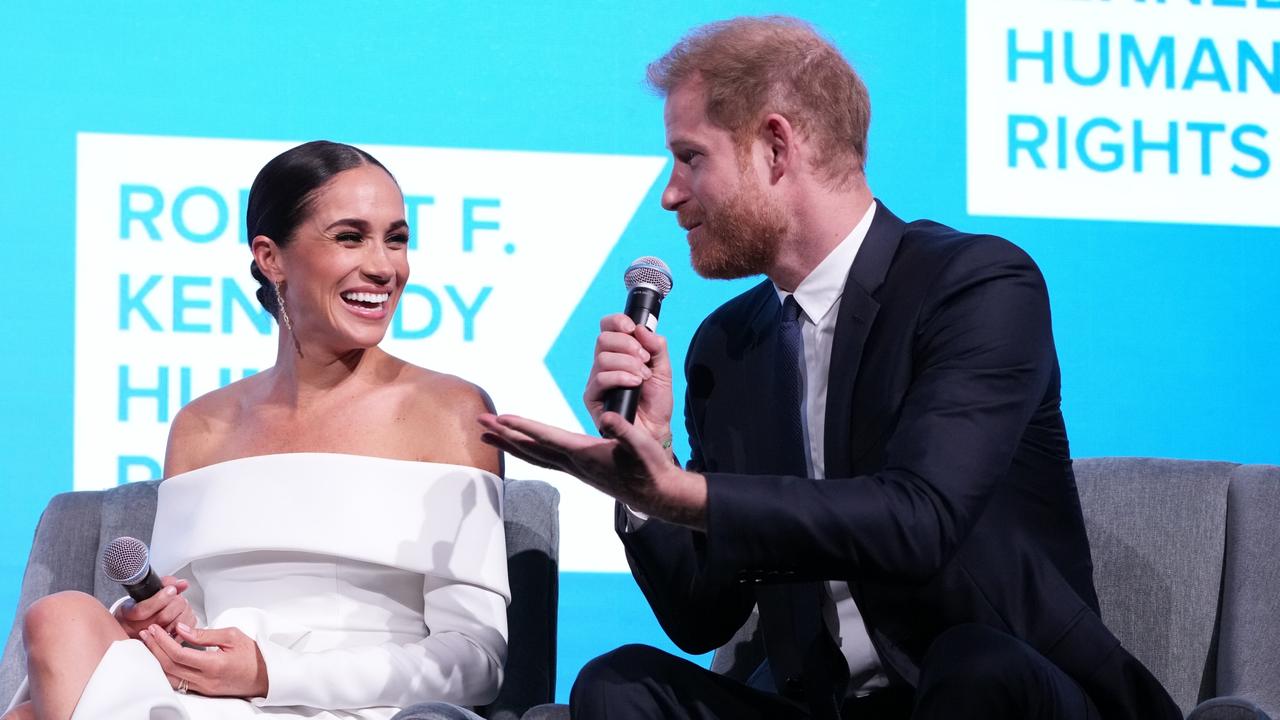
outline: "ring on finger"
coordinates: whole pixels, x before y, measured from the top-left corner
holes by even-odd
[[[177,687],[175,688],[178,693],[183,694],[187,694],[189,687],[188,680],[185,678],[179,678]]]

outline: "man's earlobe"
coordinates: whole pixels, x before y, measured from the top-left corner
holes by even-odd
[[[786,118],[774,112],[766,117],[762,128],[763,140],[768,144],[770,163],[770,173],[773,180],[777,181],[787,172],[789,164],[793,162],[795,150],[794,145],[795,139],[794,130]]]

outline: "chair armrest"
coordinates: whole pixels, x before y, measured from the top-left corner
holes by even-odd
[[[36,528],[21,587],[17,609],[0,666],[0,707],[6,706],[26,675],[26,659],[21,637],[23,615],[34,601],[51,593],[66,590],[77,590],[93,594],[99,542],[101,503],[101,492],[69,492],[60,494],[51,499]]]
[[[1270,720],[1269,716],[1254,703],[1239,697],[1221,697],[1208,700],[1200,704],[1192,711],[1187,720]]]
[[[508,609],[508,653],[502,689],[494,702],[476,710],[482,715],[493,720],[517,720],[530,707],[554,700],[556,673],[556,644],[558,596],[559,493],[550,483],[534,480],[507,480],[504,485],[504,520],[512,601]]]

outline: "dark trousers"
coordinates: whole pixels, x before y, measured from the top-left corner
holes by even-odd
[[[1025,720],[1096,720],[1100,717],[1085,693],[1072,679],[1026,644],[991,627],[961,624],[938,637],[924,658],[920,683],[915,690],[890,688],[845,702],[841,715],[848,720],[963,720],[967,718]],[[629,645],[592,660],[580,673],[571,692],[571,717],[581,720],[612,719],[767,720],[808,719],[806,707],[783,696],[755,689],[648,646]]]

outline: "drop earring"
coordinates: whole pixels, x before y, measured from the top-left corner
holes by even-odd
[[[303,355],[298,338],[294,332],[292,324],[286,308],[280,282],[273,282],[274,289],[276,297],[280,320],[289,331],[293,341],[295,349],[300,357]]]

